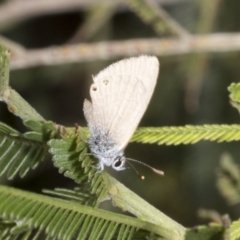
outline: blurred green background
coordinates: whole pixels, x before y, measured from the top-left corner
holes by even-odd
[[[198,217],[197,211],[201,208],[214,209],[221,214],[228,213],[234,219],[239,217],[240,209],[238,205],[228,206],[216,187],[216,172],[222,153],[229,152],[238,163],[240,151],[239,142],[219,143],[203,141],[194,145],[167,146],[143,145],[134,143],[128,144],[125,156],[142,161],[165,172],[165,176],[161,177],[153,173],[148,169],[140,165],[134,166],[147,178],[143,181],[139,180],[134,171],[130,169],[118,173],[111,171],[113,175],[140,196],[183,225],[188,226],[205,223],[202,219]],[[230,106],[227,88],[232,82],[238,82],[240,75],[240,52],[231,52],[230,53],[192,54],[163,57],[158,56],[161,64],[160,75],[153,97],[140,125],[157,127],[164,126],[181,126],[189,124],[238,124],[240,119],[237,111]],[[125,3],[109,6],[105,3],[88,1],[82,7],[68,11],[47,13],[14,20],[0,24],[1,35],[29,49],[36,49],[67,44],[116,40],[125,40],[139,38],[157,38],[166,37],[166,32],[156,33],[150,25],[143,22],[141,18]],[[42,66],[20,69],[11,71],[10,84],[17,91],[46,119],[67,126],[72,126],[76,123],[81,126],[87,126],[82,111],[84,98],[89,98],[89,88],[92,81],[91,76],[96,74],[102,69],[118,59],[110,59],[103,61],[95,61],[49,66]],[[238,32],[240,28],[239,14],[240,2],[236,0],[207,1],[201,0],[192,1],[176,0],[163,1],[159,0],[158,4],[165,10],[178,22],[192,34],[220,32]],[[2,184],[8,184],[23,189],[39,192],[44,188],[52,189],[56,187],[75,187],[75,183],[59,174],[53,166],[49,156],[36,170],[29,172],[26,178],[7,181],[3,176],[0,180]],[[0,121],[4,122],[22,132],[26,131],[20,119],[9,113],[5,104],[0,102]],[[105,9],[104,16],[95,16],[97,21],[88,23],[89,15],[99,14],[99,8]],[[0,8],[9,2],[15,1],[0,1]],[[96,28],[92,33],[89,27]]]

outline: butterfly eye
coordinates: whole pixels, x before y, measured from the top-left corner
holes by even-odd
[[[112,166],[116,169],[122,169],[123,166],[125,162],[125,158],[121,156],[118,156],[117,159],[116,157]]]

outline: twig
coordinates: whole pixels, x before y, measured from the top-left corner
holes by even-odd
[[[4,50],[0,45],[0,101],[2,101],[6,103],[9,110],[11,112],[17,116],[18,116],[23,120],[27,120],[32,119],[41,121],[45,120],[34,110],[16,91],[9,87],[9,62],[10,56],[9,51]]]
[[[21,0],[8,0],[0,5],[0,28],[4,28],[6,24],[9,26],[10,23],[15,23],[29,18],[48,14],[66,12],[70,12],[85,9],[97,2],[100,4],[105,4],[112,3],[112,0],[101,0],[97,1],[93,0],[50,0],[52,1],[46,0],[37,1]],[[190,1],[191,0],[156,0],[161,4],[170,4]],[[122,3],[125,1],[121,0],[114,0],[115,4],[117,2]]]
[[[181,240],[185,239],[186,229],[181,225],[152,206],[138,196],[133,192],[128,189],[122,184],[110,176],[106,177],[105,178],[106,183],[109,187],[109,191],[108,193],[111,198],[114,205],[117,206],[126,211],[128,211],[138,217],[139,219],[147,221],[155,224],[161,226],[161,229],[164,239]],[[127,195],[127,201],[125,200]]]
[[[25,52],[25,48],[19,44],[2,36],[0,34],[0,42],[2,46],[4,46],[5,49],[11,49],[11,50],[15,52],[13,53],[20,54],[21,54]]]
[[[107,4],[99,4],[97,1],[96,3],[91,5],[88,10],[86,15],[87,15],[83,25],[80,25],[78,30],[76,31],[74,35],[68,42],[68,44],[78,42],[80,40],[85,42],[90,39],[97,33],[99,33],[101,28],[107,29],[106,25],[109,25],[110,21],[109,22],[110,19],[116,11],[118,7],[118,3],[112,0],[111,4],[105,5]]]
[[[131,8],[139,17],[148,24],[151,25],[154,30],[161,36],[166,33],[171,33],[172,35],[176,35],[180,37],[189,37],[191,36],[189,32],[185,29],[162,8],[161,7],[156,1],[157,0],[127,0],[126,2],[128,3]]]
[[[199,107],[199,98],[201,90],[201,86],[205,75],[208,71],[209,63],[209,56],[206,54],[202,54],[197,56],[195,55],[189,56],[187,60],[183,62],[183,66],[185,67],[187,75],[185,85],[186,86],[185,103],[186,110],[191,113],[197,112]],[[199,16],[199,20],[196,27],[196,32],[199,34],[208,34],[212,32],[218,15],[221,4],[221,0],[213,0],[210,2],[207,0],[203,0],[198,3],[200,10]]]
[[[223,34],[195,35],[190,38],[180,39],[154,39],[141,39],[122,41],[101,42],[97,43],[85,44],[69,45],[58,47],[54,47],[36,50],[29,50],[24,54],[13,54],[11,62],[11,69],[16,69],[42,65],[49,65],[64,64],[76,62],[81,62],[112,59],[114,58],[130,56],[142,54],[151,54],[161,56],[178,55],[182,54],[197,53],[220,52],[240,51],[240,34],[228,34]]]
[[[85,7],[93,2],[93,0],[67,0],[69,1],[61,0],[56,0],[52,1],[46,0],[37,1],[21,0],[10,0],[0,5],[0,27],[3,28],[5,24],[9,25],[11,23],[18,22],[31,17],[34,17],[46,14],[55,13],[74,11],[79,10]]]

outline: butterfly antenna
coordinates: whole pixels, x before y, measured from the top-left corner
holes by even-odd
[[[127,162],[135,172],[141,180],[144,180],[145,178],[145,176],[140,174],[136,169],[131,163],[127,161]]]
[[[147,167],[153,171],[154,172],[162,176],[164,175],[164,172],[155,168],[154,168],[147,164],[137,160],[136,159],[126,158],[126,160],[127,160],[138,163],[139,164],[143,165]],[[138,170],[134,170],[138,173],[137,174],[141,176],[137,171]],[[128,163],[130,164],[129,161]],[[144,176],[143,177],[144,179]]]

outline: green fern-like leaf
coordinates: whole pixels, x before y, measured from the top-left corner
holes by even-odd
[[[229,96],[232,101],[240,102],[240,84],[238,83],[231,83],[229,87],[228,88],[228,92],[229,90],[230,94]]]
[[[12,179],[18,174],[23,178],[29,170],[36,168],[38,164],[42,161],[46,154],[47,153],[46,144],[45,145],[37,141],[30,140],[15,130],[6,125],[7,124],[0,123],[0,153],[1,151],[0,160],[0,176],[7,172],[8,179]]]
[[[28,127],[34,130],[22,134],[10,127],[3,123],[0,123],[0,154],[1,152],[0,161],[0,176],[7,172],[7,179],[13,179],[18,173],[20,177],[24,177],[30,169],[35,169],[38,165],[45,157],[48,151],[47,140],[54,138],[60,138],[64,130],[64,128],[51,122],[41,122],[33,120],[28,120],[23,123]]]
[[[235,124],[233,125],[201,125],[195,126],[191,125],[187,125],[183,127],[172,127],[150,128],[139,128],[135,133],[131,140],[132,142],[151,143],[163,144],[170,145],[189,144],[193,144],[198,142],[201,140],[208,140],[212,141],[221,142],[227,141],[227,142],[240,140],[240,125]]]
[[[54,196],[62,199],[66,199],[66,200],[75,202],[80,203],[84,205],[92,205],[92,202],[95,202],[96,195],[89,193],[88,189],[86,189],[83,187],[81,188],[77,187],[73,190],[68,189],[56,188],[54,191],[50,190],[43,190],[43,192]]]
[[[16,225],[17,227],[17,223],[14,221],[8,221],[1,219],[0,220],[0,239],[4,239],[8,236],[14,237],[13,238],[16,236],[10,236],[13,235],[12,233],[11,235],[11,229],[13,229]]]
[[[240,238],[240,220],[236,220],[238,221],[234,221],[230,227],[229,231],[230,239],[231,240],[235,240]]]
[[[207,240],[205,239],[212,240],[225,240],[229,239],[226,236],[226,232],[223,226],[222,226],[218,224],[211,224],[209,225],[201,226],[197,226],[193,228],[188,229],[188,231],[187,231],[184,239],[187,240]]]
[[[44,143],[46,144],[50,139],[57,138],[61,138],[61,135],[64,134],[65,130],[65,129],[63,126],[52,123],[54,122],[48,121],[42,122],[34,120],[26,120],[28,121],[24,121],[24,125],[34,131],[27,132],[23,135],[27,138],[35,141],[39,141]]]
[[[17,173],[23,178],[30,168],[35,168],[47,153],[48,149],[47,142],[50,148],[49,152],[53,155],[53,161],[55,166],[59,168],[60,173],[64,173],[64,175],[76,181],[81,187],[81,191],[78,192],[78,200],[83,204],[88,204],[94,206],[104,198],[106,197],[107,191],[103,179],[103,174],[97,174],[97,169],[93,166],[97,163],[90,157],[86,143],[81,139],[87,134],[86,129],[65,129],[64,127],[54,124],[51,122],[40,122],[33,120],[25,121],[25,125],[33,130],[33,131],[22,134],[4,124],[0,124],[0,137],[1,141],[0,150],[3,154],[0,158],[0,174],[7,172],[8,179],[12,179]],[[55,191],[53,193],[62,196],[63,192]],[[83,194],[80,198],[80,192]]]
[[[240,113],[240,84],[238,83],[233,83],[228,87],[228,91],[230,92],[229,96],[230,100],[230,102],[234,108],[235,107]]]
[[[60,173],[64,173],[64,175],[74,180],[82,186],[82,190],[87,198],[84,198],[84,202],[87,202],[93,206],[100,202],[102,199],[106,197],[108,191],[105,185],[104,177],[104,173],[98,173],[95,167],[96,163],[95,161],[89,153],[87,145],[83,140],[86,136],[84,131],[81,130],[69,136],[68,134],[61,139],[54,139],[49,141],[48,144],[50,148],[49,151],[53,156],[53,161],[55,166],[59,168]]]
[[[220,165],[217,171],[217,186],[221,194],[229,204],[233,205],[234,204],[238,204],[240,201],[240,171],[239,166],[235,163],[230,155],[225,153],[226,154],[223,154],[220,160]]]
[[[31,193],[3,186],[0,186],[0,217],[6,222],[13,222],[12,226],[5,227],[5,231],[8,228],[8,232],[21,234],[25,232],[26,235],[24,239],[29,240],[37,240],[40,235],[44,234],[48,236],[42,239],[57,239],[66,240],[77,239],[82,240],[86,239],[91,240],[102,239],[106,240],[115,239],[146,239],[155,234],[160,234],[161,227],[153,224],[130,217],[124,215],[112,213],[71,202]],[[16,227],[16,223],[21,223],[17,229]]]

